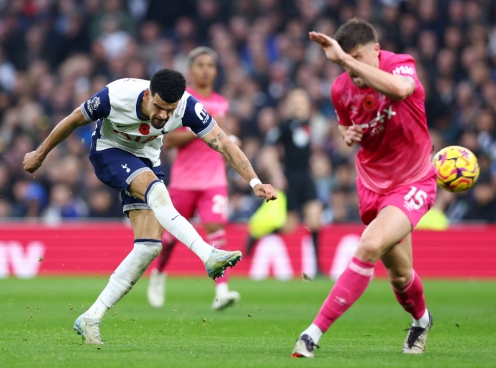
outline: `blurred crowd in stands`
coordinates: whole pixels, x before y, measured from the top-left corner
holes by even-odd
[[[314,30],[333,35],[341,23],[356,16],[369,21],[377,28],[382,48],[399,53],[410,53],[417,61],[418,72],[426,91],[426,112],[436,150],[448,145],[460,144],[476,152],[481,166],[481,176],[475,188],[464,194],[443,194],[437,204],[453,223],[464,221],[496,222],[496,2],[487,0],[381,0],[105,0],[0,0],[0,219],[41,217],[49,221],[87,217],[123,217],[118,193],[102,185],[95,176],[87,155],[94,123],[79,129],[48,156],[40,171],[33,176],[22,171],[22,159],[25,153],[36,148],[59,121],[109,82],[124,77],[148,79],[159,68],[171,68],[187,73],[187,53],[195,47],[205,45],[214,48],[219,56],[218,91],[229,99],[231,108],[224,125],[243,141],[243,149],[253,164],[263,175],[265,168],[259,157],[266,133],[281,121],[281,100],[289,89],[299,86],[309,92],[313,104],[311,121],[312,143],[311,172],[316,181],[318,197],[324,205],[323,223],[359,222],[355,189],[354,148],[347,148],[337,130],[336,118],[329,94],[331,85],[342,69],[326,60],[322,49],[308,41],[308,31]],[[231,221],[245,221],[260,204],[251,194],[250,187],[229,169]],[[175,152],[163,150],[163,164],[166,177]]]

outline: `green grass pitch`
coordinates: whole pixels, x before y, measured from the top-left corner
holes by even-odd
[[[147,279],[142,280],[119,304],[107,313],[101,330],[105,346],[83,346],[80,337],[72,330],[73,322],[94,300],[107,282],[107,278],[41,278],[29,280],[8,279],[0,280],[0,367],[183,367],[444,367],[496,367],[496,281],[424,281],[426,297],[434,318],[434,326],[429,336],[426,355],[418,356],[401,355],[401,349],[411,317],[400,308],[387,281],[374,280],[363,296],[330,330],[322,339],[315,359],[289,359],[296,337],[312,320],[333,284],[329,280],[319,279],[312,281],[295,280],[287,282],[233,279],[230,286],[242,294],[240,305],[222,312],[212,311],[213,285],[207,278],[171,278],[167,279],[167,299],[164,308],[156,309],[149,306],[146,299]]]

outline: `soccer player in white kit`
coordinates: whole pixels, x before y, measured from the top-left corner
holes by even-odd
[[[218,250],[204,242],[192,225],[175,210],[163,181],[163,175],[159,158],[164,134],[184,126],[188,127],[209,146],[223,155],[243,178],[249,182],[256,195],[268,201],[277,198],[275,191],[270,184],[262,184],[245,155],[228,137],[205,110],[200,102],[186,91],[186,81],[181,73],[168,69],[161,69],[154,74],[150,81],[135,79],[123,79],[112,82],[85,102],[57,125],[42,144],[36,150],[26,154],[23,161],[24,169],[32,174],[39,168],[50,151],[67,137],[77,128],[93,121],[98,121],[92,140],[89,157],[98,178],[104,183],[120,191],[123,205],[123,211],[129,216],[134,235],[134,248],[111,276],[108,284],[91,307],[75,320],[74,328],[85,340],[87,344],[103,344],[100,332],[100,325],[106,311],[127,294],[161,250],[161,241],[164,228],[196,254],[205,265],[208,276],[214,279],[221,277],[227,267],[236,265],[243,255],[238,251],[230,252]]]
[[[226,249],[226,238],[225,225],[227,221],[228,199],[228,185],[224,158],[217,152],[210,149],[187,127],[173,131],[164,137],[164,144],[166,148],[177,148],[177,155],[171,168],[170,180],[167,186],[174,205],[180,214],[188,219],[193,217],[197,213],[205,229],[207,242],[221,249]],[[221,125],[229,109],[229,103],[226,98],[218,94],[213,90],[217,71],[216,65],[218,57],[213,49],[206,47],[198,47],[189,52],[189,71],[191,78],[191,85],[185,90],[202,103],[207,113],[214,117],[217,123]],[[165,301],[165,287],[166,275],[165,270],[176,242],[174,237],[165,231],[162,241],[162,251],[157,258],[156,267],[151,272],[147,294],[149,303],[154,307],[162,307]],[[211,307],[217,311],[233,305],[240,299],[240,293],[229,288],[227,271],[223,277],[215,280],[215,296]]]

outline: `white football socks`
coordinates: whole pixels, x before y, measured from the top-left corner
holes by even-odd
[[[145,194],[146,201],[153,211],[160,224],[171,234],[184,244],[200,258],[205,265],[212,251],[213,247],[204,241],[190,223],[174,208],[168,192],[164,184],[160,181],[156,181],[151,183]]]
[[[429,323],[430,318],[429,317],[429,312],[426,307],[426,309],[423,315],[420,319],[416,320],[417,319],[413,319],[413,323],[412,326],[415,327],[419,327],[426,328]]]
[[[221,282],[223,283],[216,284],[216,294],[217,296],[226,295],[229,291],[228,283],[226,282]]]
[[[137,239],[134,243],[134,248],[120,264],[111,276],[109,282],[96,301],[85,314],[86,317],[91,318],[102,319],[107,310],[113,306],[128,293],[146,270],[153,260],[157,257],[161,250],[162,245],[160,240],[143,240]]]
[[[102,319],[109,308],[101,299],[100,296],[99,296],[92,306],[84,313],[84,316],[89,318],[101,320]],[[107,285],[106,289],[109,286]]]
[[[319,327],[312,323],[306,330],[301,333],[300,337],[305,334],[306,334],[311,337],[314,343],[317,344],[318,344],[319,341],[323,334]]]

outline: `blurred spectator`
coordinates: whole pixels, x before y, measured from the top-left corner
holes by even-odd
[[[486,173],[472,191],[457,195],[445,211],[451,221],[496,221],[490,211],[494,198],[487,180],[495,185],[496,138],[496,4],[492,1],[433,0],[419,1],[384,0],[380,1],[256,0],[106,0],[57,0],[29,1],[1,1],[0,33],[0,216],[38,216],[51,212],[50,218],[63,218],[63,213],[77,216],[123,216],[119,211],[109,210],[119,201],[115,197],[109,205],[101,186],[88,174],[87,154],[94,124],[84,127],[50,154],[41,171],[34,177],[22,171],[21,161],[24,154],[41,143],[49,132],[62,118],[110,81],[122,77],[149,78],[157,69],[165,67],[185,71],[185,54],[198,45],[212,46],[218,53],[220,66],[217,89],[229,99],[232,107],[227,124],[235,125],[245,151],[254,165],[262,165],[263,138],[284,116],[280,101],[293,88],[304,88],[312,99],[310,157],[319,200],[325,205],[324,222],[354,220],[354,157],[356,148],[347,148],[337,130],[334,109],[329,97],[330,87],[342,70],[326,60],[319,48],[309,43],[307,31],[318,30],[332,35],[340,24],[356,15],[372,22],[377,27],[382,47],[400,53],[409,53],[416,57],[418,72],[425,89],[428,122],[436,151],[446,145],[461,144],[472,150],[478,155]],[[257,206],[248,186],[238,176],[229,172],[232,220],[246,221]],[[53,191],[54,187],[69,195],[67,208],[53,202],[62,200]],[[162,157],[166,174],[173,156],[164,150]]]
[[[63,219],[75,219],[87,216],[88,214],[88,209],[86,204],[79,198],[73,195],[68,185],[62,184],[57,184],[52,189],[50,193],[50,203],[44,211],[43,216],[44,220],[48,223],[58,223]]]
[[[469,221],[492,222],[496,222],[496,190],[495,186],[491,182],[490,174],[483,173],[480,177],[478,183],[473,190],[473,195],[468,202],[467,209],[463,219]]]
[[[105,187],[101,187],[92,191],[91,195],[89,197],[89,207],[88,216],[97,218],[122,217],[122,209],[120,203],[116,199],[115,193],[113,191],[111,192]]]

